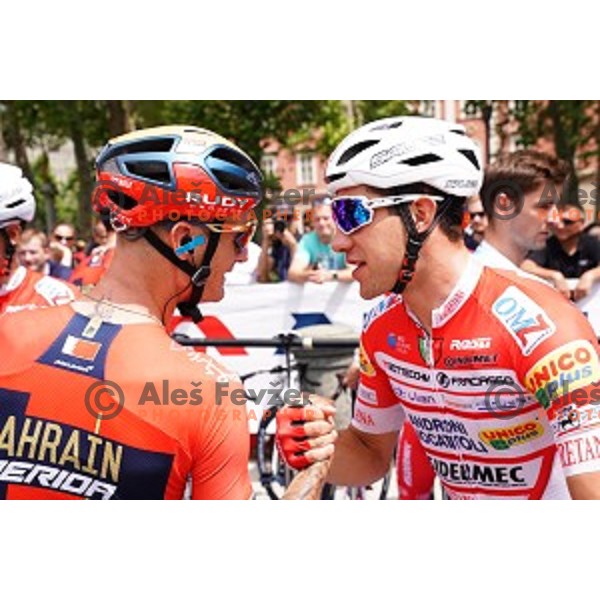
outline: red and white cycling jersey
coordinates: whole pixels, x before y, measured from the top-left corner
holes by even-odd
[[[398,431],[406,419],[411,423],[442,484],[452,498],[569,498],[565,477],[600,469],[600,364],[597,341],[587,321],[575,307],[545,285],[510,272],[491,270],[471,258],[467,269],[443,305],[432,313],[432,334],[427,333],[399,296],[388,296],[366,316],[361,343],[361,381],[352,425],[372,435]]]
[[[64,281],[32,271],[20,266],[14,272],[5,286],[0,291],[0,314],[17,312],[52,306],[58,306],[70,303],[78,297],[79,293],[74,286]]]

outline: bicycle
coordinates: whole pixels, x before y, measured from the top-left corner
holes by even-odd
[[[183,346],[204,346],[227,347],[238,346],[283,348],[285,355],[285,365],[278,365],[270,369],[263,369],[241,376],[242,382],[262,374],[285,374],[285,385],[290,389],[307,391],[338,399],[344,391],[340,377],[337,378],[337,389],[331,394],[320,390],[320,382],[313,381],[308,377],[309,362],[292,362],[291,355],[294,349],[298,355],[303,350],[311,351],[315,349],[343,349],[354,348],[358,342],[353,339],[324,339],[302,338],[295,332],[281,334],[271,340],[243,339],[228,340],[212,339],[194,339],[182,334],[175,335],[174,339]],[[261,418],[257,435],[257,464],[261,484],[271,499],[280,499],[296,473],[279,456],[275,442],[276,413],[284,404],[280,394],[274,406],[268,406]],[[339,488],[329,485],[324,486],[322,499],[337,499],[341,497],[355,499],[366,499],[374,496],[378,499],[386,499],[393,465],[390,465],[390,471],[379,483],[363,488]],[[247,395],[248,402],[255,402],[257,398]],[[312,364],[312,371],[322,370]],[[294,377],[295,372],[299,373],[298,377]]]
[[[281,498],[285,490],[293,478],[295,473],[280,456],[275,441],[275,434],[276,414],[284,405],[284,401],[279,401],[277,405],[268,407],[263,414],[258,428],[256,453],[257,465],[261,484],[271,500],[277,500]],[[371,499],[382,500],[386,499],[389,490],[393,469],[393,462],[385,477],[369,486],[351,487],[339,487],[329,484],[324,485],[321,499],[326,500],[367,500]],[[253,376],[264,373],[274,374],[287,371],[291,379],[293,371],[299,373],[299,381],[317,386],[317,382],[313,382],[306,378],[307,365],[302,363],[294,363],[289,368],[283,367],[276,367],[270,370],[259,371],[245,376],[243,381]],[[339,385],[332,397],[335,402],[348,390],[342,385],[342,377],[338,377]]]

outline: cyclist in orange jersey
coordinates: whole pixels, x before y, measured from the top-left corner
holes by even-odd
[[[181,347],[170,339],[164,325],[177,305],[181,313],[201,320],[198,302],[222,300],[225,274],[246,257],[246,247],[255,230],[254,209],[261,197],[261,174],[249,157],[229,141],[209,131],[193,127],[166,127],[134,132],[110,141],[97,158],[97,184],[93,199],[94,210],[111,219],[119,238],[109,270],[88,295],[68,306],[46,310],[42,321],[24,313],[0,321],[0,347],[12,350],[0,363],[0,498],[151,498],[246,499],[252,496],[248,473],[249,437],[243,390],[237,376],[208,356]]]

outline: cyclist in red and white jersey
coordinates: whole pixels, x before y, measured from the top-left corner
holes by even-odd
[[[600,410],[600,364],[596,339],[585,318],[557,293],[537,281],[521,277],[518,273],[484,267],[463,246],[460,227],[465,198],[478,193],[482,181],[481,154],[462,126],[433,119],[400,116],[368,124],[347,137],[330,158],[327,174],[338,231],[334,240],[336,250],[345,252],[366,299],[393,290],[365,319],[361,341],[362,371],[353,424],[338,437],[329,421],[333,409],[316,397],[314,407],[280,410],[278,442],[287,460],[296,468],[334,455],[328,479],[338,485],[364,485],[383,476],[389,465],[400,428],[405,420],[411,423],[446,492],[453,498],[600,498]]]
[[[43,307],[62,305],[72,302],[76,296],[76,288],[53,277],[32,271],[18,264],[16,250],[25,224],[33,220],[35,213],[35,201],[31,184],[23,175],[21,169],[12,165],[0,163],[0,315]]]
[[[555,202],[569,173],[566,163],[549,154],[534,150],[521,150],[501,155],[485,168],[485,175],[479,201],[488,223],[484,238],[473,254],[481,263],[489,267],[516,271],[531,251],[544,247],[549,234],[549,226],[556,219],[557,213]],[[400,499],[418,499],[431,497],[435,474],[423,450],[418,448],[415,442],[417,435],[410,423],[404,423],[398,442],[398,455],[402,460],[397,461],[397,468],[399,495]],[[529,273],[519,272],[525,277],[533,277]]]

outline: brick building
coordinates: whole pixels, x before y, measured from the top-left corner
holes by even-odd
[[[495,101],[490,112],[488,126],[480,114],[470,114],[467,101],[451,100],[436,100],[432,101],[415,101],[410,103],[417,114],[459,122],[465,126],[470,136],[474,138],[480,147],[486,164],[501,152],[511,152],[517,149],[516,136],[518,125],[510,115],[516,101]],[[263,171],[279,179],[282,190],[298,190],[302,193],[312,191],[319,195],[326,194],[324,175],[326,164],[326,157],[321,156],[312,149],[310,144],[294,149],[281,148],[275,143],[270,143],[265,149],[261,164]],[[580,197],[585,208],[587,220],[593,220],[595,205],[590,201],[594,196],[598,174],[597,160],[592,156],[579,156],[576,165],[579,177]],[[552,140],[540,138],[534,146],[539,150],[554,153],[554,144]]]

